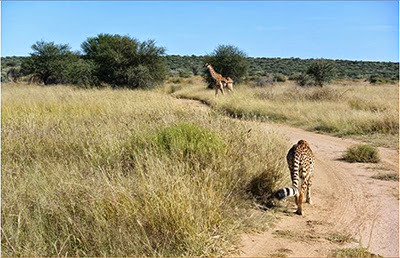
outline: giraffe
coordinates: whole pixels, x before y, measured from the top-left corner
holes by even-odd
[[[224,92],[223,88],[227,86],[228,90],[233,91],[233,81],[230,77],[226,78],[225,78],[220,74],[217,73],[211,65],[211,64],[206,63],[205,66],[206,67],[207,67],[212,77],[215,81],[216,91],[215,96],[219,95],[218,94],[219,89],[222,93],[224,96]]]

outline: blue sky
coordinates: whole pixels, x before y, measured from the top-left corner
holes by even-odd
[[[155,39],[158,45],[166,47],[167,54],[194,55],[204,55],[210,53],[220,44],[229,44],[234,45],[245,51],[251,57],[278,57],[321,58],[380,61],[399,61],[399,1],[393,1],[268,1],[178,1],[164,2],[114,1],[1,1],[1,56],[27,56],[31,51],[31,45],[41,39],[70,45],[73,50],[80,50],[80,44],[89,37],[102,33],[129,35],[140,40]]]

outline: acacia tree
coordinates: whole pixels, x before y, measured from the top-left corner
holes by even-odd
[[[62,82],[63,78],[63,72],[68,64],[68,60],[73,56],[68,44],[56,44],[53,42],[47,42],[43,41],[38,41],[31,47],[34,52],[30,54],[30,57],[23,61],[21,68],[24,74],[32,74],[36,78],[43,82],[45,85],[49,84],[53,84]]]
[[[333,62],[321,59],[315,61],[309,66],[307,70],[307,74],[313,77],[315,81],[315,85],[318,86],[322,87],[325,83],[330,81],[335,75],[335,66]]]
[[[230,45],[219,45],[212,53],[211,55],[204,57],[204,63],[210,63],[218,73],[225,77],[231,77],[234,81],[236,83],[242,82],[248,74],[249,66],[246,53],[238,48],[234,46]],[[208,71],[203,74],[203,76],[207,83],[209,88],[214,88],[214,81],[210,75]]]
[[[166,61],[164,57],[165,51],[164,47],[157,47],[153,40],[142,42],[128,36],[124,36],[107,34],[99,34],[98,36],[89,38],[81,44],[82,49],[85,54],[87,59],[92,60],[95,65],[95,72],[97,77],[102,81],[114,86],[126,86],[130,88],[135,88],[139,87],[148,88],[152,88],[156,85],[162,83],[166,77],[167,73],[167,68]]]

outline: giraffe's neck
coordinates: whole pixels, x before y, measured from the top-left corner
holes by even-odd
[[[208,67],[211,75],[214,79],[217,79],[219,74],[215,72],[215,71],[211,65]]]

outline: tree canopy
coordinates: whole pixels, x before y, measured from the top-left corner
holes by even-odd
[[[37,78],[45,84],[52,84],[61,83],[63,79],[63,72],[70,61],[73,57],[73,55],[68,44],[56,44],[53,42],[38,41],[31,47],[33,51],[30,55],[30,58],[25,59],[21,66],[23,74],[31,74]]]
[[[107,34],[99,34],[98,36],[89,38],[84,42],[81,45],[86,58],[94,62],[95,66],[95,74],[100,80],[114,86],[126,86],[130,88],[135,88],[140,87],[147,88],[151,88],[163,82],[167,75],[167,65],[164,56],[166,50],[162,47],[157,47],[154,40],[150,40],[142,42],[128,36],[124,36]]]

